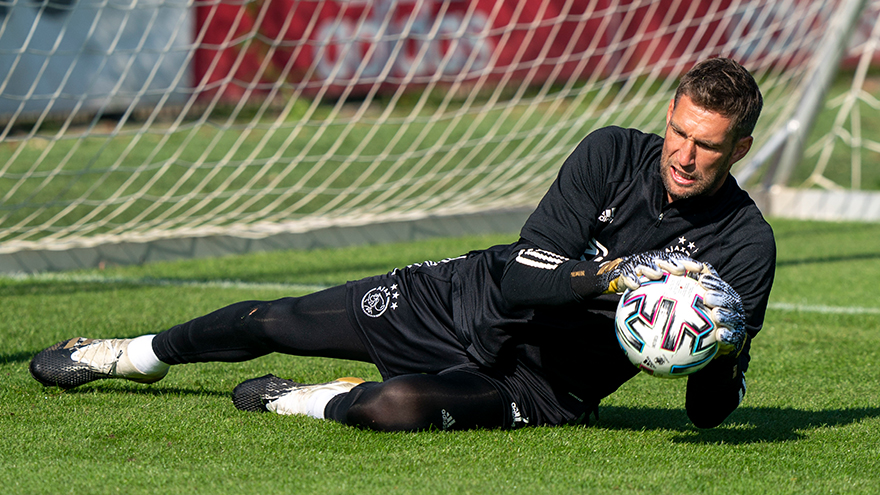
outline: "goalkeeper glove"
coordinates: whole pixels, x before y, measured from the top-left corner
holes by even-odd
[[[710,273],[703,273],[698,280],[702,287],[707,291],[704,297],[704,304],[711,310],[710,316],[718,327],[716,331],[716,339],[719,343],[718,355],[731,355],[738,356],[744,346],[747,336],[745,329],[745,313],[741,298],[731,286],[722,280],[710,265],[706,265]]]
[[[613,260],[603,265],[597,273],[604,294],[623,293],[626,289],[635,290],[640,286],[640,277],[644,277],[650,280],[657,280],[661,278],[664,272],[676,275],[683,275],[687,272],[704,273],[709,273],[710,267],[678,252],[667,252],[657,250],[624,257]]]

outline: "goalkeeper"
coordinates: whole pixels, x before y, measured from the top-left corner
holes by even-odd
[[[685,408],[694,425],[703,428],[717,426],[742,402],[751,340],[761,329],[775,268],[775,244],[772,232],[753,202],[729,173],[731,166],[748,153],[762,104],[761,92],[749,72],[733,60],[715,58],[699,63],[684,76],[668,107],[664,137],[616,127],[598,129],[584,139],[562,165],[559,175],[526,223],[517,242],[442,261],[421,263],[298,298],[237,303],[156,334],[130,339],[70,339],[39,352],[30,363],[31,374],[44,385],[70,388],[101,378],[121,378],[143,383],[157,382],[175,365],[211,361],[238,362],[274,352],[365,361],[376,365],[384,380],[377,383],[348,378],[308,386],[270,375],[245,381],[233,390],[233,402],[238,409],[308,415],[381,431],[515,427],[587,422],[602,400],[638,373],[619,349],[612,322],[620,291],[637,285],[639,276],[656,277],[659,270],[700,272],[722,343],[720,354],[705,368],[687,377]]]

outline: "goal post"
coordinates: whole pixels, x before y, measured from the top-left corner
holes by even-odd
[[[699,0],[538,0],[530,3],[499,0],[250,0],[159,1],[85,0],[37,3],[13,0],[0,10],[0,271],[37,271],[267,249],[395,240],[437,234],[513,231],[546,190],[563,160],[587,133],[601,126],[618,125],[662,133],[665,111],[679,76],[700,59],[718,55],[737,59],[755,74],[765,95],[765,111],[756,130],[756,156],[764,144],[783,141],[824,51],[851,0]],[[758,180],[767,167],[762,164],[747,169]]]
[[[880,58],[880,1],[851,0],[842,4],[835,23],[828,26],[829,32],[833,32],[814,61],[805,91],[798,101],[798,107],[786,124],[775,130],[738,176],[743,181],[763,171],[763,178],[751,191],[759,199],[766,214],[800,219],[842,221],[880,221],[880,169],[874,165],[880,160],[880,146],[876,132],[878,103],[876,67]]]

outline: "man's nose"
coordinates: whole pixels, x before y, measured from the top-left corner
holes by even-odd
[[[694,142],[689,139],[685,139],[682,145],[679,150],[678,154],[678,158],[681,166],[685,167],[688,166],[692,166],[695,162],[695,157],[696,147]]]

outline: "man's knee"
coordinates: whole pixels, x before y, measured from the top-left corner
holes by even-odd
[[[345,422],[352,425],[383,431],[408,431],[428,429],[437,422],[435,416],[441,416],[436,411],[423,384],[405,377],[399,377],[359,390],[352,390],[355,395],[348,408]]]
[[[275,342],[272,333],[277,330],[280,322],[284,322],[286,317],[290,314],[290,309],[292,298],[284,298],[273,301],[248,301],[240,304],[238,318],[239,330],[247,334],[251,340],[264,346]]]
[[[469,374],[450,375],[402,375],[381,383],[373,382],[360,385],[336,401],[332,401],[325,412],[327,417],[346,424],[383,431],[410,431],[432,429],[459,429],[509,427],[507,402],[495,388],[484,380]]]

